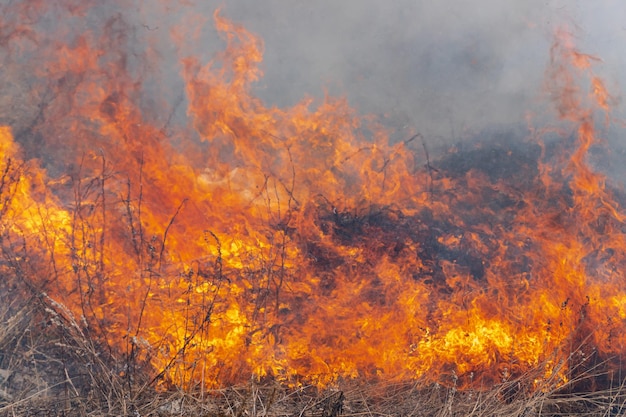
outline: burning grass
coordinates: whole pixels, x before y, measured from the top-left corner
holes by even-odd
[[[626,405],[626,391],[623,378],[613,359],[605,360],[598,355],[591,336],[579,317],[581,332],[575,332],[567,356],[556,352],[534,367],[517,374],[501,372],[499,382],[479,373],[474,376],[452,372],[435,384],[426,378],[411,381],[390,382],[385,376],[337,380],[328,388],[306,384],[306,375],[298,387],[285,385],[271,377],[254,377],[247,383],[230,384],[227,388],[209,389],[200,380],[184,388],[162,383],[168,368],[156,373],[141,350],[151,347],[138,345],[122,355],[69,309],[40,291],[37,274],[44,266],[35,262],[20,262],[27,254],[23,245],[4,245],[4,269],[0,370],[0,415],[124,415],[275,416],[286,415],[336,417],[340,415],[493,416],[620,415]],[[428,211],[407,217],[394,207],[373,207],[365,214],[335,211],[323,201],[317,206],[319,227],[334,236],[347,248],[367,235],[381,242],[372,256],[403,251],[396,244],[403,241],[427,242],[418,255],[429,268],[414,274],[413,279],[425,281],[442,294],[451,294],[440,262],[454,262],[472,273],[472,280],[484,282],[485,274],[480,255],[468,250],[451,248],[442,243],[444,236],[463,231],[455,223],[438,223]],[[531,145],[507,147],[497,140],[475,149],[451,152],[423,169],[433,170],[433,178],[464,178],[469,171],[491,174],[491,182],[496,185],[537,174],[541,147]],[[330,270],[341,268],[339,255],[321,247],[309,249],[314,257]],[[518,210],[518,203],[508,198],[498,200],[491,197],[485,200],[497,205],[497,211]],[[329,280],[319,290],[332,293],[336,284]],[[547,151],[558,156],[560,144]],[[529,268],[528,261],[521,260],[520,268]],[[376,299],[382,295],[374,291],[371,298]]]
[[[136,373],[131,379],[121,375],[122,365],[111,358],[103,359],[102,349],[87,339],[72,321],[62,318],[67,312],[57,312],[54,308],[64,309],[52,302],[40,314],[32,310],[11,313],[12,318],[21,320],[20,332],[3,329],[0,340],[3,350],[0,389],[0,416],[186,416],[227,417],[250,416],[303,416],[318,417],[359,416],[512,416],[618,416],[626,410],[626,389],[623,385],[623,378],[609,378],[604,371],[589,369],[564,386],[559,379],[545,380],[538,390],[533,381],[543,376],[543,366],[513,380],[483,388],[460,390],[456,387],[412,382],[405,383],[340,381],[332,388],[321,389],[313,386],[290,388],[273,381],[255,381],[222,389],[205,390],[200,386],[190,390],[170,389],[156,389],[152,375]],[[591,391],[581,391],[579,387],[599,380],[605,381],[604,388]]]
[[[611,97],[591,69],[598,59],[577,51],[566,34],[557,34],[546,81],[562,127],[552,130],[553,142],[533,129],[524,141],[497,140],[431,157],[421,135],[394,144],[383,127],[358,115],[343,99],[305,100],[289,109],[269,108],[251,93],[252,83],[260,78],[261,40],[216,13],[213,20],[226,45],[218,60],[205,64],[196,56],[180,58],[180,78],[184,85],[188,118],[182,121],[153,105],[159,92],[147,91],[144,69],[158,63],[150,53],[141,55],[126,35],[130,29],[120,13],[86,33],[51,36],[35,22],[27,32],[6,21],[6,74],[23,73],[37,110],[31,121],[0,129],[0,243],[4,324],[0,337],[3,414],[139,415],[186,414],[230,416],[399,414],[406,415],[511,415],[614,414],[622,411],[622,357],[626,345],[624,195],[586,161],[602,130],[593,121],[601,115],[609,126]],[[80,9],[60,1],[27,9],[31,17],[47,11],[69,21],[86,16],[99,22],[101,10],[85,1]],[[171,39],[180,46],[187,33],[180,28]],[[23,10],[6,4],[4,17]]]

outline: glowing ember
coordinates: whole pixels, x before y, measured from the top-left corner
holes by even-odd
[[[256,37],[215,13],[215,24],[228,43],[218,61],[204,65],[194,56],[181,59],[191,128],[153,122],[158,111],[140,106],[143,86],[141,71],[127,63],[123,20],[114,18],[99,32],[89,32],[68,41],[46,39],[45,49],[35,58],[32,52],[43,43],[34,32],[9,40],[18,62],[31,56],[46,87],[32,93],[44,99],[41,115],[19,139],[31,153],[33,137],[42,144],[41,163],[21,153],[7,127],[0,130],[2,158],[1,211],[2,248],[16,271],[24,267],[33,283],[82,318],[88,330],[120,356],[151,365],[167,382],[187,386],[198,383],[213,387],[268,375],[291,384],[306,381],[324,385],[342,378],[378,378],[488,386],[539,367],[543,377],[565,380],[594,353],[606,361],[623,354],[626,340],[626,310],[624,213],[617,195],[605,187],[606,177],[591,170],[584,158],[595,141],[594,111],[610,112],[611,97],[602,81],[590,71],[596,58],[577,52],[565,35],[559,35],[553,50],[548,85],[562,118],[578,128],[576,149],[558,159],[543,145],[529,140],[525,151],[495,147],[470,151],[475,159],[484,157],[484,165],[466,163],[464,153],[450,154],[437,161],[427,161],[419,138],[392,145],[383,129],[359,117],[342,99],[327,98],[316,108],[310,99],[288,109],[268,108],[250,93],[251,83],[260,78],[261,44]],[[589,96],[577,87],[584,76],[590,79]]]

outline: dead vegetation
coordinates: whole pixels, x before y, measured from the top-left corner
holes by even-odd
[[[321,389],[311,386],[289,388],[272,381],[251,381],[247,384],[206,391],[200,388],[184,391],[174,387],[156,389],[149,374],[137,375],[130,385],[115,358],[103,355],[102,350],[89,339],[65,308],[44,296],[19,302],[9,301],[3,296],[0,341],[0,416],[172,416],[257,417],[285,416],[306,417],[369,416],[526,416],[620,416],[626,411],[626,390],[622,379],[615,377],[604,389],[593,392],[575,392],[575,387],[586,379],[608,378],[606,374],[596,375],[592,372],[561,386],[554,380],[543,381],[543,385],[533,388],[533,381],[540,375],[531,373],[511,381],[483,389],[460,390],[453,386],[425,385],[415,382],[405,383],[341,381],[331,388]]]
[[[626,413],[626,393],[625,380],[619,371],[610,372],[603,362],[572,360],[567,366],[570,379],[564,384],[557,369],[546,379],[544,366],[494,385],[490,382],[472,384],[472,389],[461,389],[454,374],[443,385],[419,381],[405,382],[341,380],[329,388],[321,389],[312,385],[290,386],[280,384],[270,378],[208,390],[200,383],[183,389],[164,382],[147,366],[138,344],[130,343],[130,351],[120,353],[106,344],[94,331],[100,327],[88,325],[89,316],[78,318],[65,306],[47,295],[37,274],[50,270],[47,260],[31,258],[25,244],[15,240],[5,226],[3,234],[0,291],[0,416],[177,416],[258,417],[284,416],[305,417],[374,416],[616,416]],[[324,221],[343,232],[338,236],[348,240],[359,231],[359,219],[334,213]],[[3,193],[10,201],[12,181],[18,181],[19,175],[8,175]],[[572,356],[592,352],[582,345],[572,350]],[[90,308],[89,293],[82,296],[85,312]],[[378,216],[367,221],[389,221],[389,216]],[[146,244],[141,233],[136,233],[138,245]],[[100,260],[95,256],[96,271]],[[76,221],[75,228],[84,224]]]
[[[179,201],[161,235],[149,235],[143,227],[143,155],[135,182],[121,178],[103,152],[94,152],[91,168],[75,161],[70,180],[57,181],[55,195],[69,207],[71,222],[69,233],[58,238],[59,231],[48,229],[37,240],[13,229],[8,209],[24,166],[7,160],[0,167],[0,416],[184,416],[240,417],[437,416],[616,416],[626,414],[626,384],[613,357],[609,367],[600,359],[572,361],[568,366],[569,381],[544,376],[547,365],[494,383],[490,380],[461,389],[462,380],[452,373],[443,384],[421,381],[339,380],[330,389],[307,385],[283,385],[270,378],[210,390],[193,380],[198,377],[184,359],[186,348],[209,332],[220,286],[230,278],[223,274],[221,243],[211,231],[204,232],[207,246],[217,247],[218,255],[199,263],[196,270],[177,271],[189,284],[185,306],[196,302],[197,314],[185,322],[183,347],[174,352],[167,367],[178,367],[187,385],[184,389],[161,379],[166,370],[149,367],[151,351],[141,338],[151,286],[155,285],[166,267],[168,232],[188,200]],[[397,241],[425,242],[417,256],[425,262],[425,269],[415,272],[415,279],[426,281],[443,294],[450,293],[442,270],[446,263],[468,270],[474,281],[484,281],[484,254],[462,240],[455,246],[442,243],[446,235],[454,235],[458,228],[454,220],[434,222],[432,211],[425,210],[411,217],[404,216],[400,207],[366,205],[364,211],[338,208],[326,199],[316,206],[318,227],[345,247],[357,247],[365,234],[378,243],[370,253],[371,259],[405,250]],[[467,191],[466,174],[477,171],[492,186],[480,187],[480,202],[499,215],[498,224],[508,226],[524,202],[515,197],[536,186],[541,147],[462,149],[442,160],[432,160],[422,141],[429,183],[424,189],[431,200],[444,199],[455,204],[453,212],[464,212],[469,223],[473,221],[458,194]],[[0,123],[12,126],[16,138],[30,156],[49,161],[66,152],[67,144],[58,142],[53,133],[48,145],[43,138],[45,130],[66,130],[61,120],[55,125],[54,116],[65,115],[85,76],[64,71],[33,86],[31,73],[7,69],[22,67],[16,64],[5,68],[4,98],[0,100]],[[113,309],[98,311],[105,297],[100,293],[109,273],[103,250],[114,237],[107,227],[112,213],[120,214],[128,240],[126,247],[131,254],[139,281],[147,283],[140,294],[138,318],[129,318],[123,341],[116,348],[105,341]],[[244,274],[254,312],[278,311],[288,284],[284,266],[291,211],[297,206],[294,196],[295,170],[289,147],[287,153],[293,174],[289,181],[273,188],[284,188],[289,199],[287,213],[272,211],[268,177],[260,195],[267,194],[269,224],[279,232],[265,258],[248,258]],[[63,277],[75,285],[70,292],[83,312],[78,317],[76,305],[65,305],[46,290],[60,278],[56,263],[62,256],[50,250],[55,239],[62,239],[70,250],[71,272]],[[98,109],[105,120],[116,121],[124,112],[124,96],[114,92],[130,90],[116,70],[109,76],[116,82]],[[346,263],[339,254],[306,241],[308,255],[331,271]],[[9,12],[13,1],[2,7],[6,25],[0,44],[5,49],[9,39],[24,36],[7,22],[21,22]],[[531,262],[522,252],[506,252],[519,275],[530,274]],[[215,289],[194,300],[194,287],[208,283],[209,276],[215,284]],[[439,190],[436,183],[443,178],[454,177],[460,189]],[[103,36],[103,50],[117,51],[120,47],[113,37]],[[126,130],[115,124],[126,141],[137,129]],[[482,247],[494,247],[489,236],[482,232]],[[332,296],[333,280],[318,288]],[[258,328],[266,328],[264,314],[254,318]],[[392,166],[390,157],[386,155],[380,171]],[[594,349],[581,346],[571,353],[590,352]],[[160,134],[169,129],[174,107]],[[239,376],[237,368],[223,370],[228,375]],[[560,198],[568,200],[572,191],[566,188]],[[265,337],[278,340],[278,325],[274,333]],[[110,21],[124,29],[121,18]],[[511,188],[500,188],[500,180]],[[480,213],[476,223],[487,217]],[[39,67],[34,60],[27,67]],[[39,216],[46,217],[44,206]]]

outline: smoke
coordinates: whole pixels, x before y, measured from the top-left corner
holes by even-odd
[[[621,85],[626,85],[625,58],[621,47],[626,39],[626,8],[616,0],[583,1],[531,0],[521,2],[449,0],[433,2],[409,0],[382,2],[371,0],[266,1],[240,0],[226,2],[211,0],[201,2],[155,1],[126,1],[97,6],[80,19],[74,16],[68,29],[91,30],[118,13],[127,23],[130,61],[140,53],[159,58],[155,68],[146,69],[146,84],[160,88],[160,97],[148,97],[145,102],[165,108],[165,114],[173,110],[185,90],[180,75],[180,59],[191,54],[209,62],[224,44],[213,27],[212,12],[220,7],[224,16],[241,24],[264,40],[265,52],[263,67],[265,77],[255,85],[255,92],[269,105],[289,106],[308,96],[343,95],[362,113],[376,115],[395,131],[394,140],[405,139],[414,132],[421,132],[432,144],[456,142],[492,126],[524,125],[528,117],[539,123],[547,102],[541,91],[554,31],[565,23],[578,35],[582,51],[601,57],[605,62],[601,71],[611,91],[617,95]],[[42,27],[52,24],[58,20],[48,18]],[[173,41],[173,35],[182,41]]]
[[[269,0],[265,1],[201,2],[188,8],[197,16],[209,16],[215,8],[222,7],[224,15],[240,23],[263,39],[265,44],[264,78],[257,86],[257,92],[268,104],[289,106],[306,96],[345,95],[359,111],[384,117],[388,125],[397,130],[398,140],[412,130],[422,132],[431,142],[460,140],[485,128],[500,125],[524,124],[528,115],[536,119],[544,110],[545,99],[541,91],[554,31],[563,24],[570,27],[579,38],[581,49],[606,60],[604,74],[615,91],[626,82],[622,69],[626,63],[621,50],[626,34],[626,8],[615,0],[603,0],[593,3],[581,1],[532,0],[521,2],[447,0],[435,2],[404,0],[385,2],[370,0],[322,0],[314,2]],[[196,41],[208,58],[219,44],[215,42],[215,33],[208,30]]]
[[[398,130],[398,138],[402,138],[402,129],[420,131],[432,141],[455,141],[490,126],[524,123],[527,115],[536,111],[541,100],[541,86],[554,30],[564,24],[572,27],[589,53],[597,54],[612,64],[619,56],[626,25],[619,15],[624,8],[609,0],[590,3],[571,1],[529,1],[519,2],[446,0],[435,2],[404,0],[385,2],[370,0],[291,2],[274,0],[265,2],[245,1],[227,2],[222,13],[260,36],[265,42],[264,79],[257,85],[257,92],[266,102],[280,106],[291,105],[307,95],[321,97],[327,92],[332,95],[346,95],[351,104],[363,112],[386,117],[389,125]],[[207,16],[220,2],[204,2],[194,7],[199,15]],[[609,73],[619,85],[621,61]],[[213,44],[210,33],[202,44]]]

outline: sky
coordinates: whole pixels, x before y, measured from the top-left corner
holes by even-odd
[[[184,94],[180,60],[187,55],[193,55],[208,63],[225,45],[215,29],[212,18],[214,9],[220,8],[222,15],[242,25],[264,41],[263,78],[254,85],[255,93],[269,105],[290,106],[306,97],[345,96],[358,113],[375,115],[393,130],[392,140],[404,140],[419,131],[432,146],[451,144],[479,136],[487,130],[542,124],[556,117],[550,110],[543,85],[555,31],[564,27],[573,33],[580,50],[602,59],[594,69],[605,81],[614,99],[613,117],[622,120],[626,119],[621,101],[622,92],[626,87],[626,3],[621,0],[401,0],[387,1],[371,0],[120,0],[100,3],[86,14],[59,22],[54,16],[44,16],[37,24],[54,39],[60,28],[69,33],[82,33],[104,25],[113,16],[119,15],[123,21],[131,57],[146,54],[158,58],[152,71],[159,74],[145,84],[164,91],[173,106]],[[34,114],[38,110],[8,76],[3,87],[6,99],[0,101],[1,115],[22,114],[4,107],[31,107]],[[184,47],[172,40],[172,33],[182,28],[191,33],[199,27],[199,37],[184,39]],[[0,0],[0,8],[21,3],[28,14],[29,1]],[[612,133],[610,139],[617,149],[626,148],[618,133]],[[20,124],[5,115],[2,123]],[[61,5],[76,0],[57,0]],[[184,115],[184,102],[180,111]]]
[[[396,130],[397,139],[418,130],[432,142],[450,143],[494,127],[524,124],[530,119],[540,124],[545,113],[545,97],[542,86],[555,30],[564,26],[573,33],[582,51],[599,57],[603,61],[594,70],[604,77],[617,102],[626,83],[626,3],[615,0],[522,0],[513,1],[491,0],[442,0],[438,1],[410,0],[379,1],[373,0],[291,0],[232,0],[197,2],[156,10],[153,3],[146,1],[140,6],[140,19],[152,27],[168,27],[168,19],[193,9],[195,15],[209,17],[215,8],[220,7],[223,15],[239,23],[263,39],[265,48],[264,77],[255,87],[257,94],[269,104],[281,106],[292,105],[307,96],[322,97],[325,93],[346,96],[351,104],[361,112],[381,117]],[[206,29],[201,42],[208,58],[220,47],[216,32]]]

